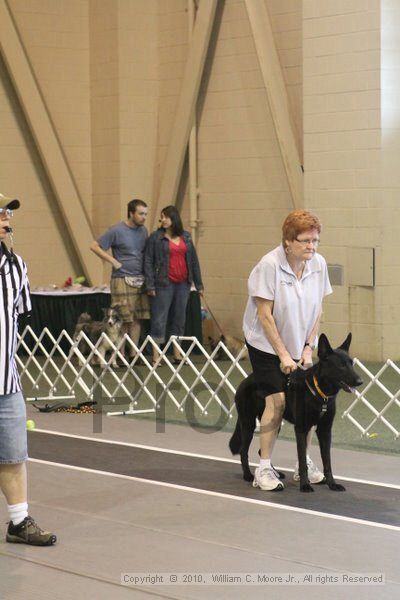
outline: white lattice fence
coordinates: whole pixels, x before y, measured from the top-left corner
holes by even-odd
[[[46,327],[38,337],[29,326],[19,338],[17,359],[24,385],[24,390],[28,400],[35,399],[53,401],[83,397],[87,399],[100,398],[108,408],[107,415],[133,414],[144,412],[155,412],[163,402],[170,402],[179,411],[184,412],[188,400],[203,416],[216,409],[230,419],[234,410],[234,395],[238,385],[250,369],[249,362],[240,362],[247,350],[244,346],[238,356],[233,356],[222,341],[210,354],[195,337],[171,337],[162,352],[149,336],[137,348],[127,336],[115,347],[104,332],[95,345],[82,331],[74,341],[65,330],[55,339]],[[361,391],[356,391],[354,400],[342,415],[352,423],[363,436],[374,436],[373,430],[379,423],[389,430],[397,439],[400,435],[400,368],[389,359],[374,376],[360,360],[355,359],[355,363],[363,373],[367,383]],[[169,354],[173,346],[186,342],[186,349],[183,353],[184,361],[178,367],[174,365]],[[161,353],[158,363],[155,367],[145,350],[149,343]],[[127,362],[121,352],[124,342],[130,347],[135,358]],[[109,342],[113,352],[104,358],[100,350],[104,338]],[[381,381],[389,376],[395,388],[391,390]],[[216,360],[221,350],[226,354],[223,362]],[[122,368],[115,369],[112,365],[117,358]],[[82,351],[83,344],[89,350],[84,355]],[[120,405],[124,405],[124,409],[116,410]]]
[[[19,338],[17,359],[23,381],[29,382],[32,391],[26,395],[28,400],[45,400],[52,401],[75,398],[79,394],[89,399],[101,397],[104,404],[111,408],[129,400],[129,408],[120,411],[110,410],[107,415],[131,414],[154,411],[164,401],[169,401],[181,412],[189,398],[201,413],[207,416],[210,406],[218,405],[220,412],[231,418],[234,407],[234,396],[238,381],[248,375],[239,362],[246,351],[244,346],[238,356],[234,357],[221,341],[211,354],[203,347],[195,337],[171,337],[162,351],[148,335],[139,348],[126,336],[115,346],[104,332],[95,345],[82,330],[74,341],[64,330],[56,340],[46,327],[38,337],[28,326]],[[177,344],[185,360],[178,366],[174,365],[168,352]],[[145,350],[149,343],[161,353],[157,365],[153,365]],[[135,358],[128,362],[120,351],[124,343],[130,346]],[[114,350],[105,359],[99,350],[105,339]],[[215,359],[222,349],[225,353],[228,367],[220,362]],[[117,358],[122,368],[116,369],[112,365]],[[185,342],[188,346],[185,352],[179,344]],[[83,343],[90,353],[82,354]],[[62,349],[68,345],[68,352]]]
[[[372,430],[378,423],[382,424],[393,433],[397,440],[400,435],[399,428],[400,404],[400,369],[392,360],[387,360],[381,368],[375,375],[369,371],[365,365],[357,359],[354,359],[354,363],[361,369],[365,382],[365,376],[369,380],[360,393],[357,389],[355,393],[356,398],[351,404],[348,409],[344,411],[343,416],[349,419],[359,430],[364,436],[373,436]],[[397,390],[391,391],[382,383],[381,379],[388,369],[392,369],[394,374],[398,376],[398,380],[395,378]],[[361,407],[364,409],[362,418],[357,415]],[[377,398],[377,390],[379,390],[380,401],[378,405]],[[391,415],[393,422],[390,421]]]

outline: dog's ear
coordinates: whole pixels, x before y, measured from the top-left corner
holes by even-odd
[[[333,350],[328,340],[327,336],[323,333],[319,336],[318,347],[318,356],[320,360],[327,358],[329,354],[333,353]]]
[[[351,332],[350,332],[343,343],[339,347],[339,349],[341,349],[347,352],[348,352],[352,340],[352,336]]]

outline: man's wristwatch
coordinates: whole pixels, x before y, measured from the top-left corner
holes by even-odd
[[[308,346],[312,351],[315,350],[315,346],[316,348],[315,344],[312,344],[308,342],[307,342],[304,344],[304,348]]]

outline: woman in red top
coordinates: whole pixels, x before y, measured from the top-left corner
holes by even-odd
[[[170,335],[182,336],[184,332],[186,313],[186,308],[192,283],[200,293],[203,289],[199,261],[190,234],[184,231],[180,215],[175,206],[167,206],[161,212],[161,227],[151,235],[146,246],[145,259],[145,273],[147,293],[151,298],[151,325],[150,334],[158,345],[163,344],[165,340],[167,325]],[[175,364],[179,364],[182,359],[178,349],[174,344],[173,349]],[[153,349],[153,362],[156,363],[159,357],[157,352]]]

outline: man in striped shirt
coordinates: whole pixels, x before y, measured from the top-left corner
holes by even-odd
[[[10,219],[14,210],[19,208],[20,202],[0,194],[0,364],[0,488],[6,498],[10,520],[8,526],[6,541],[41,546],[54,544],[57,538],[54,534],[42,530],[28,514],[26,461],[27,456],[26,409],[15,359],[17,339],[18,316],[31,312],[31,305],[26,265],[22,259],[6,246],[4,241],[10,232]]]

